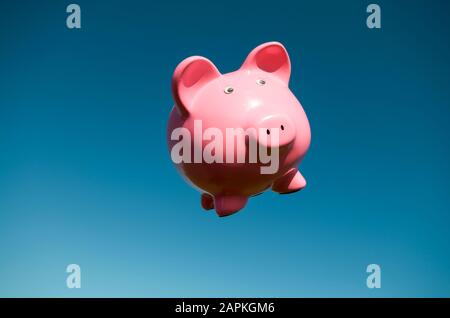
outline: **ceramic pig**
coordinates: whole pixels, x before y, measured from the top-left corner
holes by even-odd
[[[175,104],[170,114],[167,135],[170,154],[177,168],[187,181],[201,192],[201,204],[205,210],[215,209],[219,216],[228,216],[242,209],[246,204],[249,197],[257,195],[268,189],[283,194],[299,191],[306,186],[306,181],[297,167],[309,148],[311,136],[309,123],[303,108],[288,86],[291,70],[290,60],[287,52],[283,45],[277,42],[269,42],[256,47],[248,56],[241,67],[236,71],[222,75],[212,62],[205,58],[197,56],[190,57],[181,62],[175,70],[172,81],[172,91]]]

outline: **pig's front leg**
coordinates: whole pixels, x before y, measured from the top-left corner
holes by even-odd
[[[244,208],[248,200],[248,197],[240,195],[215,195],[214,198],[214,206],[218,215],[221,217],[228,216],[235,213]]]
[[[272,185],[272,190],[281,194],[286,194],[296,192],[302,189],[306,186],[306,181],[299,171],[294,168],[289,171],[284,175],[276,180]]]

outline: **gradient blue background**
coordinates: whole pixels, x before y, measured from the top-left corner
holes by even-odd
[[[376,1],[382,8],[382,30],[369,30],[365,25],[367,1],[164,1],[76,1],[82,8],[82,30],[70,30],[65,26],[67,1],[10,1],[0,3],[0,296],[60,296],[64,297],[97,296],[152,297],[195,296],[350,296],[373,297],[450,296],[450,173],[449,169],[450,71],[450,1]],[[313,141],[301,170],[309,182],[306,190],[286,197],[268,193],[251,199],[245,210],[227,219],[201,209],[197,192],[185,184],[172,165],[166,146],[166,121],[173,102],[169,88],[173,69],[185,56],[202,55],[212,59],[223,73],[236,70],[253,47],[274,39],[286,45],[292,60],[291,88],[303,104],[311,122]],[[382,267],[382,289],[374,290],[366,288],[366,266],[374,262]],[[82,289],[67,289],[65,267],[72,262],[82,266]]]

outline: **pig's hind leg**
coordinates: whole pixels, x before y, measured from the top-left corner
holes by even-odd
[[[201,203],[202,207],[206,210],[209,210],[214,209],[214,199],[211,195],[206,193],[202,193],[201,198]]]
[[[294,168],[289,171],[284,175],[275,181],[272,186],[272,191],[282,194],[286,194],[296,192],[302,189],[306,186],[306,181],[299,171]]]

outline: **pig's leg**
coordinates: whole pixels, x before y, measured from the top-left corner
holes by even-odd
[[[299,171],[296,169],[292,169],[273,183],[272,188],[273,191],[282,194],[292,193],[300,190],[306,186],[306,181]]]
[[[214,198],[214,204],[217,214],[221,217],[228,216],[244,208],[248,200],[248,197],[239,195],[216,195]]]
[[[202,207],[206,210],[210,210],[214,208],[214,201],[213,197],[210,194],[204,193],[201,196],[201,203]]]

